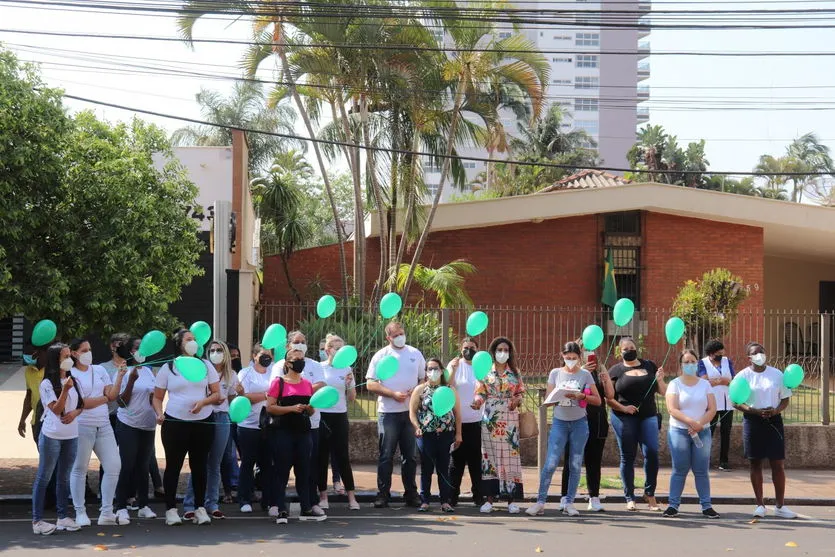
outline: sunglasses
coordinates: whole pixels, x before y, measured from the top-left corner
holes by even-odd
[[[223,350],[221,349],[212,349],[208,352],[211,354],[215,353],[219,353],[222,354],[223,352]]]

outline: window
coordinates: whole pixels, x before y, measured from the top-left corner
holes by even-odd
[[[582,98],[578,98],[574,100],[574,108],[575,112],[595,112],[599,110],[598,103],[598,99]]]
[[[595,136],[599,134],[599,122],[596,120],[574,120],[574,126],[575,128],[586,132],[590,135]]]
[[[572,62],[572,58],[568,57],[569,58],[561,57],[553,57],[552,60],[553,63],[570,63]]]
[[[640,263],[641,231],[641,212],[629,212],[627,213],[610,213],[605,215],[604,220],[605,241],[604,245],[605,249],[611,250],[617,287],[617,294],[619,298],[624,297],[631,299],[638,308],[640,305],[641,267]],[[604,250],[604,258],[606,254]]]
[[[476,162],[463,162],[462,165],[465,169],[475,169],[477,165],[476,166]]]
[[[578,46],[594,47],[599,46],[600,42],[600,37],[599,33],[576,33],[575,38],[575,45]]]
[[[428,173],[441,173],[441,165],[438,163],[428,162],[424,162],[423,165],[424,171]]]
[[[571,40],[571,36],[563,35],[555,35],[554,38],[554,40]]]
[[[444,31],[442,30],[433,30],[432,33],[434,37],[437,42],[442,43],[444,39]]]
[[[599,89],[599,78],[595,76],[576,76],[575,79],[575,89]]]
[[[506,39],[510,38],[512,34],[509,32],[500,32],[498,35],[499,39]]]
[[[586,26],[599,25],[600,21],[599,19],[595,19],[595,16],[576,15],[575,20],[577,24]]]
[[[576,60],[576,67],[581,68],[598,68],[598,55],[577,55]]]
[[[554,79],[553,78],[552,83],[558,85],[570,85],[572,84],[571,80],[563,79]]]
[[[628,236],[639,236],[641,233],[641,216],[640,212],[624,212],[622,213],[610,213],[605,215],[604,226],[604,230],[607,235]]]

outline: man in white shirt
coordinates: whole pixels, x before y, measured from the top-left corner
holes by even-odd
[[[409,402],[411,394],[415,387],[425,379],[426,360],[419,350],[406,344],[406,336],[402,324],[393,321],[386,326],[385,331],[389,345],[379,351],[372,357],[366,377],[368,391],[378,395],[378,424],[379,446],[378,477],[378,493],[374,503],[374,508],[382,508],[388,506],[395,449],[399,446],[401,457],[401,474],[405,492],[404,498],[407,505],[417,507],[421,504],[416,485],[417,450],[414,430],[409,417]],[[391,356],[398,360],[398,371],[391,377],[381,380],[377,378],[376,370],[378,363]]]

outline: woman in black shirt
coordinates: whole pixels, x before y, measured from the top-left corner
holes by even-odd
[[[651,511],[660,511],[654,494],[657,481],[660,422],[655,399],[656,392],[664,396],[667,388],[663,368],[659,368],[651,361],[638,358],[636,345],[631,337],[622,337],[619,343],[622,360],[608,371],[612,386],[605,388],[607,401],[611,409],[611,422],[620,450],[620,472],[628,510],[637,511],[634,494],[634,461],[639,443],[643,454],[645,478],[644,495]]]

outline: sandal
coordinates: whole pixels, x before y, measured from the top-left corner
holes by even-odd
[[[647,510],[654,512],[658,512],[662,510],[658,504],[657,499],[653,496],[645,496],[645,501],[648,505],[649,509]]]
[[[454,513],[455,511],[453,507],[449,504],[448,503],[444,503],[441,507],[442,512],[447,513]]]
[[[428,503],[422,503],[418,509],[419,512],[428,512],[430,507]]]
[[[234,502],[232,496],[230,495],[225,495],[222,500],[222,503],[225,504],[231,504]]]

